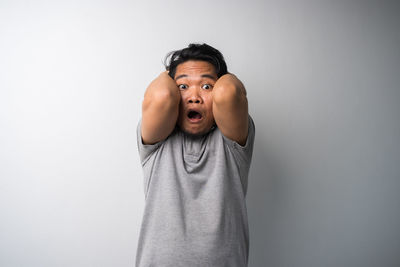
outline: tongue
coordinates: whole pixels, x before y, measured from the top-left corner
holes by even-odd
[[[192,119],[201,119],[202,117],[203,116],[199,113],[195,111],[190,111],[188,115],[189,118]]]
[[[201,118],[201,114],[197,113],[196,113],[191,117],[195,119],[200,119]]]

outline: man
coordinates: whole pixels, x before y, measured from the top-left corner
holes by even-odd
[[[137,126],[138,147],[144,175],[145,207],[136,257],[136,267],[242,267],[247,266],[249,249],[249,236],[246,205],[245,201],[248,175],[252,155],[255,131],[254,123],[248,112],[248,105],[245,87],[236,76],[228,72],[223,56],[218,50],[206,44],[190,44],[187,48],[171,52],[166,59],[171,56],[164,72],[151,82],[146,91],[142,105],[142,117]]]

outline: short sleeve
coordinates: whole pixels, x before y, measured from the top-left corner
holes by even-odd
[[[249,123],[248,124],[248,134],[246,142],[244,146],[241,146],[238,142],[234,141],[223,135],[222,134],[224,141],[228,147],[230,147],[232,152],[241,165],[250,165],[251,160],[252,156],[254,143],[255,135],[255,125],[253,120],[251,116],[249,114],[248,119]]]
[[[235,160],[238,167],[238,171],[243,188],[244,195],[246,195],[248,183],[248,177],[253,151],[255,136],[255,125],[253,120],[249,114],[248,133],[246,142],[244,146],[242,146],[238,143],[228,138],[221,133],[227,150],[231,153]]]
[[[160,146],[163,142],[164,141],[161,141],[155,144],[151,145],[149,145],[143,144],[143,141],[141,135],[141,127],[142,119],[140,119],[137,126],[137,143],[140,159],[142,166],[146,163],[151,156]]]

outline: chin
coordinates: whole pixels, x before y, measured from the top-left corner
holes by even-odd
[[[195,129],[187,127],[183,127],[180,125],[179,124],[179,128],[184,132],[187,134],[196,136],[200,136],[206,134],[211,131],[212,127],[213,129],[213,124],[212,126],[200,129]]]

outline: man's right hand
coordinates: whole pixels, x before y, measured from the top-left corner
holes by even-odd
[[[154,144],[168,137],[175,127],[179,112],[180,92],[174,80],[168,75],[168,71],[163,71],[157,78],[152,81],[146,90],[142,104],[142,116],[141,135],[143,144]]]

